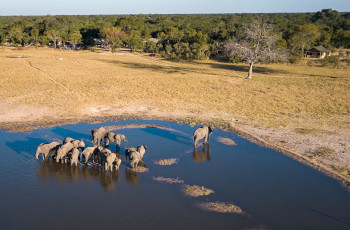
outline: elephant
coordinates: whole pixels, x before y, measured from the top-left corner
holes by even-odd
[[[139,153],[140,157],[140,159],[143,159],[143,157],[147,149],[147,146],[145,145],[141,145],[137,146],[137,148],[132,147],[127,149],[126,148],[125,154],[126,160],[129,160],[130,162],[130,154],[134,151]]]
[[[81,141],[73,139],[74,138],[67,137],[63,140],[63,144],[70,142],[72,143],[75,148],[79,148],[83,151],[85,148],[85,144],[83,140],[81,138]]]
[[[106,136],[107,130],[103,127],[101,127],[95,130],[91,130],[91,134],[93,138],[93,146],[100,145],[102,145],[102,141]]]
[[[118,152],[120,151],[121,141],[123,141],[123,140],[127,142],[127,144],[129,144],[128,141],[124,135],[120,134],[116,134],[112,132],[108,132],[105,137],[105,145],[108,149],[109,143],[110,142],[115,142],[116,144],[116,151]]]
[[[143,157],[147,149],[147,146],[145,145],[138,145],[136,149],[134,148],[130,148],[126,150],[126,159],[130,158],[129,159],[130,167],[132,168],[137,167],[140,162],[145,166],[144,162],[143,161]]]
[[[197,151],[197,150],[194,146],[193,155],[193,161],[196,162],[210,161],[210,148],[209,144],[205,144],[207,145],[204,145],[202,150],[201,151]]]
[[[121,163],[121,159],[117,158],[116,154],[111,152],[108,152],[105,159],[105,172],[108,172],[110,170],[112,173],[113,171],[114,165],[115,167],[117,172],[119,169],[119,167]]]
[[[136,149],[137,151],[138,153],[139,151],[140,158],[143,159],[143,157],[147,149],[147,146],[145,145],[139,145],[139,147],[138,145]]]
[[[95,156],[97,156],[102,149],[102,147],[100,146],[96,147],[89,147],[85,148],[83,152],[82,151],[82,155],[84,155],[85,162],[84,163],[84,164],[88,164],[87,163],[90,158],[95,158]]]
[[[72,167],[74,163],[75,166],[78,166],[78,162],[79,154],[80,154],[78,148],[73,148],[71,156],[71,165]]]
[[[67,162],[67,156],[66,158],[67,153],[73,149],[74,147],[72,143],[70,142],[68,142],[62,145],[58,148],[57,153],[56,162],[58,163],[60,159],[63,164],[63,158],[65,161],[66,164]]]
[[[136,151],[132,151],[130,154],[129,159],[129,163],[131,168],[136,168],[138,164],[142,159],[140,158],[140,154]]]
[[[119,171],[119,168],[121,164],[122,160],[118,158],[117,158],[115,162],[114,163],[116,172],[117,171]]]
[[[195,130],[194,134],[193,132],[193,137],[194,147],[198,146],[197,145],[197,142],[202,139],[205,138],[204,143],[204,145],[207,144],[207,140],[209,140],[209,138],[212,133],[212,128],[209,126],[204,125],[204,126],[201,127]]]
[[[56,154],[57,150],[60,146],[60,143],[58,142],[52,142],[47,144],[41,143],[37,148],[36,153],[35,155],[36,159],[40,159],[38,157],[40,153],[42,153],[42,157],[43,161],[47,160],[49,157],[49,155],[53,155],[52,156]]]
[[[132,147],[131,148],[127,148],[125,151],[125,156],[126,160],[129,160],[130,162],[130,156],[131,152],[136,151],[137,151],[136,148]]]

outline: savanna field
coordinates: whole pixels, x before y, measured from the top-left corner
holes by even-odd
[[[335,68],[322,67],[317,63],[307,60],[299,64],[263,64],[255,66],[252,80],[246,80],[248,64],[232,64],[213,60],[197,61],[172,61],[157,57],[151,57],[147,54],[133,53],[122,51],[111,53],[99,51],[64,51],[41,48],[18,49],[14,48],[0,48],[0,103],[4,109],[0,115],[3,121],[15,121],[37,119],[46,120],[71,117],[85,117],[94,115],[147,114],[156,116],[201,119],[211,119],[234,122],[234,126],[263,130],[270,130],[269,133],[256,133],[267,140],[276,142],[274,134],[282,135],[286,133],[300,137],[309,141],[316,139],[321,143],[310,143],[310,148],[303,147],[299,149],[295,145],[288,146],[288,140],[279,140],[289,148],[293,148],[309,157],[330,165],[344,176],[349,178],[350,159],[344,158],[337,162],[337,158],[348,152],[349,144],[345,142],[349,138],[350,80],[349,67]],[[322,145],[323,139],[328,137],[334,138],[339,137],[334,146]],[[316,152],[324,147],[332,156]]]

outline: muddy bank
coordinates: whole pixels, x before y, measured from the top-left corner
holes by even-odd
[[[61,118],[56,118],[44,120],[10,121],[12,122],[0,122],[0,129],[5,129],[9,132],[24,132],[36,129],[47,128],[58,126],[80,123],[87,123],[92,124],[112,121],[135,120],[160,120],[173,122],[184,123],[192,125],[197,124],[207,124],[219,129],[221,129],[235,133],[242,137],[265,147],[281,152],[290,157],[322,172],[342,182],[346,187],[350,188],[350,176],[339,173],[332,164],[326,164],[316,159],[311,158],[305,155],[302,151],[298,151],[298,143],[293,143],[293,137],[289,138],[289,140],[294,148],[283,146],[284,139],[278,139],[278,141],[270,141],[267,135],[257,134],[256,129],[242,125],[235,121],[225,121],[221,119],[213,119],[209,118],[201,119],[197,117],[156,116],[153,114],[144,113],[140,115],[115,115],[83,117]],[[129,127],[131,125],[125,125],[123,126],[109,126],[108,129],[113,130],[128,128],[139,128],[152,127],[152,125],[140,125]],[[172,131],[172,129],[165,127],[162,128]]]

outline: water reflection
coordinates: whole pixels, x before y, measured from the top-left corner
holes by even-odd
[[[139,178],[137,173],[129,168],[126,167],[125,170],[125,178],[127,182],[134,186],[137,186],[139,183]]]
[[[100,170],[97,166],[89,167],[84,165],[80,167],[71,166],[67,164],[56,163],[55,161],[48,161],[44,162],[37,166],[36,173],[39,180],[44,183],[47,183],[51,181],[52,177],[57,178],[60,184],[67,184],[73,182],[78,181],[82,178],[89,180],[93,179],[98,178],[101,185],[106,191],[111,191],[115,189],[115,182],[119,182],[120,180],[119,172],[106,173]]]
[[[207,144],[203,144],[203,146],[202,150],[198,151],[196,150],[198,149],[194,148],[193,153],[193,161],[196,162],[210,161],[210,148],[208,142]]]

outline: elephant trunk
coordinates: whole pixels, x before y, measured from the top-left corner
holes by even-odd
[[[38,157],[41,151],[39,146],[36,151],[35,158],[38,159],[40,159]]]

